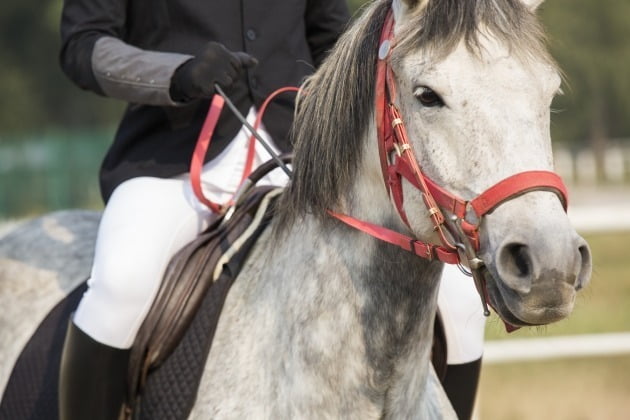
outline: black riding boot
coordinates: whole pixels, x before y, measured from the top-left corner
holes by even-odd
[[[478,384],[481,365],[481,358],[465,364],[451,365],[447,365],[445,377],[442,382],[443,387],[457,415],[460,420],[469,420],[472,415],[474,407]]]
[[[126,384],[127,372],[130,350],[113,348],[96,341],[79,329],[74,323],[70,321],[66,336],[61,361],[59,381],[59,400],[60,420],[118,420],[126,394]]]

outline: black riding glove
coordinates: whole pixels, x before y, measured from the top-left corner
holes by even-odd
[[[171,79],[170,96],[175,102],[186,102],[201,98],[208,98],[213,96],[215,83],[224,88],[228,88],[238,79],[245,68],[251,68],[257,64],[257,59],[244,52],[232,52],[219,43],[209,41],[197,56],[185,62],[176,69]]]

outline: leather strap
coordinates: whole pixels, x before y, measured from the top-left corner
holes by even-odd
[[[225,102],[221,95],[215,94],[213,98],[208,112],[197,141],[190,164],[190,177],[193,191],[200,202],[204,204],[216,213],[220,213],[224,210],[222,206],[207,199],[204,195],[201,186],[201,172],[204,162],[206,154],[208,149],[222,109]]]
[[[565,212],[568,206],[568,192],[562,180],[557,174],[547,171],[527,171],[518,173],[503,180],[492,186],[470,202],[471,207],[473,208],[477,216],[480,217],[490,212],[505,201],[534,190],[547,190],[556,193],[562,203]]]
[[[253,127],[257,130],[262,122],[262,119],[270,102],[276,98],[280,94],[287,92],[300,92],[298,87],[289,86],[287,87],[279,88],[268,96],[260,107],[258,114]],[[245,169],[241,180],[241,184],[250,175],[253,169],[253,164],[255,153],[255,145],[256,139],[253,133],[250,136],[249,141],[248,154]]]
[[[193,191],[198,200],[216,213],[223,213],[227,208],[233,204],[234,196],[226,203],[221,204],[210,201],[203,193],[201,185],[201,174],[206,155],[210,145],[211,139],[219,119],[222,110],[226,100],[220,94],[214,94],[211,104],[197,141],[190,164],[190,177]],[[283,87],[275,91],[268,96],[261,106],[253,126],[254,130],[258,130],[265,112],[269,103],[280,94],[286,92],[298,92],[300,88],[294,87]],[[241,184],[247,179],[252,172],[255,155],[256,137],[252,132],[248,141],[248,149],[246,161],[240,183]]]
[[[437,260],[451,264],[457,264],[459,261],[459,256],[456,251],[452,251],[437,245],[423,242],[400,233],[359,219],[338,213],[329,210],[328,213],[339,220],[350,226],[382,241],[395,245],[420,257],[432,260]]]

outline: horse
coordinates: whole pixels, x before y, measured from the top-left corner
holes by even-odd
[[[203,372],[191,418],[242,418],[453,419],[454,414],[429,360],[442,261],[457,263],[472,274],[483,302],[489,304],[505,322],[516,327],[544,325],[569,316],[578,291],[590,281],[591,259],[588,245],[572,228],[566,214],[566,193],[553,172],[550,131],[550,103],[562,84],[559,69],[545,48],[543,32],[535,12],[540,0],[376,0],[350,25],[319,70],[306,80],[299,98],[293,130],[295,142],[294,177],[279,201],[271,226],[257,242],[228,295]],[[89,273],[90,252],[98,214],[66,211],[23,225],[20,234],[4,237],[1,277],[0,349],[3,381],[24,342],[48,310]],[[353,219],[370,235],[344,222]]]

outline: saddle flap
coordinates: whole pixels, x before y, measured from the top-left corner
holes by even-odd
[[[271,219],[275,200],[282,193],[282,188],[267,186],[257,186],[245,192],[229,217],[223,215],[217,220],[201,235],[178,252],[171,260],[167,268],[160,288],[152,306],[139,331],[132,348],[129,372],[129,403],[132,408],[133,403],[141,392],[150,371],[158,366],[169,356],[185,334],[205,296],[221,273],[229,277],[228,289],[244,264],[244,257],[251,249],[262,232]],[[239,258],[232,258],[238,254]]]

